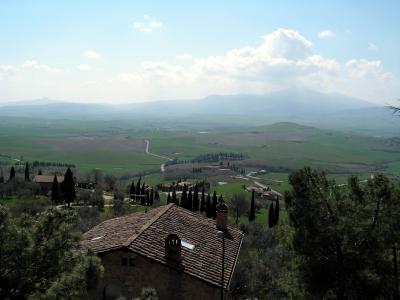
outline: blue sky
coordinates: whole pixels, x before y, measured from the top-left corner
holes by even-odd
[[[387,102],[400,97],[399,77],[400,69],[400,22],[398,16],[400,1],[330,1],[248,1],[150,1],[2,1],[0,5],[0,101],[15,101],[44,97],[81,102],[127,102],[182,98],[198,98],[211,94],[264,93],[295,86],[307,87],[325,92],[335,92],[379,102]]]

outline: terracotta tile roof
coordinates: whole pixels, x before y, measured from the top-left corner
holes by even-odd
[[[132,251],[161,263],[170,265],[165,258],[165,237],[171,233],[176,233],[182,241],[195,246],[192,250],[183,245],[181,254],[182,260],[179,269],[185,273],[214,285],[220,286],[222,269],[222,239],[216,235],[218,231],[214,220],[202,216],[172,204],[150,210],[148,213],[137,213],[103,222],[84,234],[83,246],[91,248],[98,252],[102,252],[124,247],[128,247]],[[228,288],[240,249],[243,235],[239,229],[229,226],[225,234],[225,265],[224,288]],[[170,267],[178,267],[176,264]]]
[[[33,179],[34,182],[41,183],[52,183],[54,179],[54,176],[50,175],[35,175]],[[60,183],[64,181],[64,176],[57,176],[57,180],[59,184]]]

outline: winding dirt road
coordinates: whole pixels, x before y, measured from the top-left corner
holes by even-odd
[[[146,142],[146,148],[145,150],[146,154],[156,157],[160,158],[165,159],[168,161],[172,161],[173,159],[169,157],[152,153],[149,150],[150,141],[148,140],[144,141]],[[165,172],[165,163],[164,163],[160,165],[161,172]]]

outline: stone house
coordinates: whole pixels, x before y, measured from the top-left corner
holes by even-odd
[[[40,186],[42,194],[47,195],[51,192],[54,178],[54,176],[50,175],[35,175],[32,181],[36,183]],[[64,180],[64,176],[57,176],[57,180],[60,185]]]
[[[129,215],[104,221],[84,234],[82,246],[94,250],[102,260],[105,271],[103,280],[98,289],[97,294],[97,299],[115,299],[122,295],[130,299],[139,295],[142,288],[150,287],[156,289],[159,299],[221,299],[221,292],[224,299],[229,299],[229,288],[242,242],[243,235],[241,231],[233,227],[227,225],[227,208],[225,204],[218,205],[218,211],[216,220],[209,219],[198,214],[169,203],[146,212],[134,213]]]

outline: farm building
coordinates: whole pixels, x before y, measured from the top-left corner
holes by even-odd
[[[247,192],[252,192],[254,191],[257,197],[258,197],[269,200],[274,200],[282,198],[282,194],[279,193],[279,192],[272,190],[269,186],[268,188],[264,188],[258,187],[250,186],[245,188]]]
[[[33,182],[38,183],[41,189],[41,192],[47,196],[52,189],[52,186],[54,178],[54,176],[50,175],[35,175],[33,179]],[[60,185],[64,180],[64,176],[57,176],[57,180]]]
[[[162,192],[170,192],[174,190],[177,191],[182,191],[185,185],[187,189],[189,189],[193,188],[195,184],[191,182],[187,181],[179,181],[176,183],[174,182],[170,183],[166,183],[158,184],[156,189]],[[200,192],[204,186],[204,188],[206,192],[210,189],[210,183],[202,181],[202,182],[197,183]]]
[[[108,220],[98,225],[84,234],[83,247],[94,250],[102,260],[105,270],[104,277],[97,292],[98,298],[113,299],[124,296],[130,299],[139,295],[143,287],[151,287],[155,289],[160,299],[220,299],[222,290],[224,299],[229,297],[229,288],[242,242],[243,235],[240,230],[227,225],[227,208],[225,204],[219,205],[216,220],[209,219],[173,204],[168,204],[151,210]],[[222,248],[224,248],[224,259],[222,259]]]

